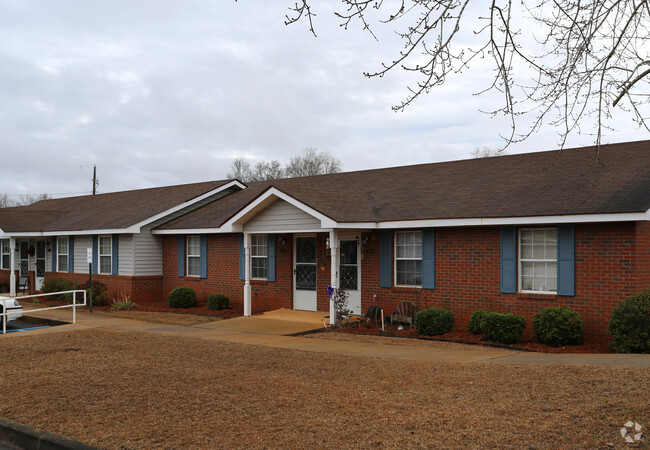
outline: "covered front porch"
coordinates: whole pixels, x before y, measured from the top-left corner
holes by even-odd
[[[333,304],[327,292],[327,286],[344,289],[349,293],[347,308],[354,314],[362,314],[361,275],[365,248],[364,244],[370,239],[368,234],[360,231],[316,230],[309,232],[303,230],[293,233],[276,233],[244,232],[241,239],[240,266],[244,283],[244,316],[250,316],[262,306],[258,303],[264,301],[266,287],[273,283],[283,286],[283,292],[290,297],[290,303],[283,302],[279,305],[296,311],[327,312],[330,317],[334,317]],[[270,304],[266,304],[264,309],[276,309]]]
[[[2,278],[0,284],[6,285],[11,296],[15,297],[18,293],[29,293],[40,291],[45,280],[45,272],[51,270],[52,238],[42,237],[24,237],[12,236],[1,239],[2,263]]]
[[[361,229],[340,229],[334,221],[296,199],[272,187],[241,211],[222,227],[224,231],[241,232],[240,253],[240,278],[244,280],[244,315],[249,316],[254,312],[255,286],[260,280],[277,283],[284,283],[292,298],[291,309],[306,311],[328,311],[330,320],[334,320],[334,305],[327,293],[327,286],[344,289],[350,294],[347,309],[356,314],[362,314],[362,288],[361,283],[366,245],[373,235]]]

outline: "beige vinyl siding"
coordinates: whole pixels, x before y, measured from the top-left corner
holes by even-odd
[[[133,235],[133,275],[137,276],[158,275],[162,275],[162,241],[161,237],[152,235],[150,229],[142,229],[141,233]]]
[[[120,234],[118,243],[119,247],[118,275],[131,276],[133,273],[133,249],[134,235],[130,234]]]
[[[74,273],[88,273],[89,265],[87,261],[87,249],[90,248],[92,249],[92,236],[88,235],[75,235],[74,238]]]
[[[278,200],[258,214],[244,226],[244,231],[249,232],[272,232],[295,231],[301,231],[319,229],[321,225],[319,220],[287,202],[283,200]]]

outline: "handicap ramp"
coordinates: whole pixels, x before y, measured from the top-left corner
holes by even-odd
[[[199,328],[256,334],[279,335],[289,336],[303,334],[315,331],[324,328],[323,321],[328,322],[327,313],[320,312],[300,311],[285,309],[266,312],[261,315],[246,317],[242,317],[219,321],[194,327]]]

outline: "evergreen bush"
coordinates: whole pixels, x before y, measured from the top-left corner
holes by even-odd
[[[92,297],[94,306],[104,306],[108,305],[108,301],[107,290],[106,285],[100,282],[94,281],[92,284]],[[88,304],[90,301],[90,281],[80,284],[78,289],[86,290],[86,298]]]
[[[177,287],[171,291],[168,295],[168,305],[172,308],[188,308],[197,306],[197,300],[195,291],[191,288],[185,287]]]
[[[213,294],[209,296],[207,304],[208,308],[212,310],[220,310],[225,309],[229,307],[229,299],[225,295],[219,294]]]
[[[74,290],[76,289],[76,283],[70,280],[66,280],[61,278],[45,278],[41,290],[42,293],[53,293]],[[45,300],[58,301],[65,301],[70,304],[72,300],[73,293],[67,293],[69,294],[49,295],[44,297]],[[82,299],[78,298],[78,303],[82,303]]]
[[[540,343],[554,347],[558,347],[568,345],[579,345],[583,342],[584,334],[584,325],[583,321],[578,313],[566,307],[552,307],[544,310],[535,315],[532,320],[533,325],[533,329],[537,338]]]
[[[476,334],[482,334],[482,322],[484,318],[488,311],[482,310],[476,310],[472,315],[469,322],[468,322],[467,326],[471,333]]]
[[[483,320],[481,324],[483,335],[488,340],[504,344],[512,344],[521,342],[523,331],[525,327],[525,321],[524,317],[515,314],[507,313],[488,312],[484,316]]]
[[[434,308],[419,311],[415,316],[415,325],[419,335],[430,336],[434,336],[444,334],[452,330],[455,320],[452,313],[447,310]]]
[[[650,289],[647,289],[642,292],[631,297],[616,306],[611,317],[609,325],[609,332],[614,337],[610,345],[617,353],[650,353]]]

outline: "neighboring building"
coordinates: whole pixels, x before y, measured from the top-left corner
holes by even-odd
[[[0,210],[0,237],[11,239],[6,248],[3,241],[2,269],[10,268],[11,255],[32,273],[44,263],[43,277],[65,275],[53,268],[68,265],[72,279],[87,278],[86,247],[92,247],[104,283],[115,292],[126,283],[135,302],[142,295],[166,300],[166,294],[176,286],[191,286],[203,300],[211,293],[224,293],[247,314],[281,307],[308,310],[329,310],[328,283],[351,292],[349,308],[364,313],[376,293],[378,303],[391,312],[399,301],[411,300],[421,308],[440,307],[450,309],[463,327],[473,311],[480,309],[516,312],[530,320],[535,313],[551,305],[568,305],[584,318],[587,333],[604,333],[614,305],[650,284],[650,141],[592,147],[288,179],[243,185],[235,180],[46,201],[26,207]],[[163,198],[168,203],[149,210]]]

